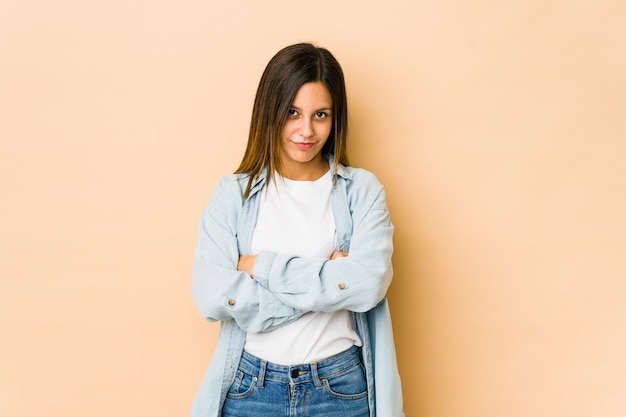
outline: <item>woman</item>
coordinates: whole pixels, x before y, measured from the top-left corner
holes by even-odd
[[[304,42],[284,48],[271,59],[262,76],[255,99],[247,147],[238,171],[221,179],[201,217],[192,278],[194,302],[204,317],[221,324],[215,353],[191,411],[191,417],[238,416],[402,417],[402,397],[386,294],[392,275],[392,228],[382,187],[372,173],[348,166],[346,142],[348,113],[344,79],[341,67],[329,51]]]

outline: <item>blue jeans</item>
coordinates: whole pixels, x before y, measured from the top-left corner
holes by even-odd
[[[222,411],[222,417],[248,417],[252,416],[267,417],[369,417],[369,411],[366,379],[359,348],[354,346],[348,350],[316,363],[291,366],[276,365],[262,360],[244,352],[235,379],[228,392]]]

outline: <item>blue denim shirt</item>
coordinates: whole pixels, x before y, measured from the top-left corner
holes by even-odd
[[[392,278],[393,226],[390,221],[383,188],[374,175],[366,170],[339,165],[331,196],[331,203],[336,225],[338,250],[350,253],[347,257],[331,260],[322,258],[307,259],[267,252],[258,253],[252,279],[244,272],[236,271],[239,255],[251,255],[251,243],[259,205],[259,195],[268,182],[267,174],[261,175],[252,186],[248,198],[242,198],[249,176],[241,174],[223,177],[215,188],[201,217],[193,267],[193,300],[201,313],[208,321],[220,321],[220,329],[213,358],[194,401],[190,417],[219,417],[228,387],[233,383],[247,332],[266,332],[292,322],[308,311],[334,311],[346,309],[354,312],[357,329],[363,342],[362,352],[367,375],[371,417],[402,417],[402,395],[386,293]],[[328,156],[330,165],[333,170],[332,156]]]

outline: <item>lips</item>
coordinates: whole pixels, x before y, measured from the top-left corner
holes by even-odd
[[[315,144],[315,142],[292,142],[298,149],[303,150],[308,150],[312,148]]]

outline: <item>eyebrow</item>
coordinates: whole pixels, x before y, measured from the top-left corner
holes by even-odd
[[[314,112],[327,111],[332,111],[332,107],[325,107],[315,110],[314,111]],[[296,110],[301,111],[302,109],[297,106],[293,106],[292,104],[291,108]]]

